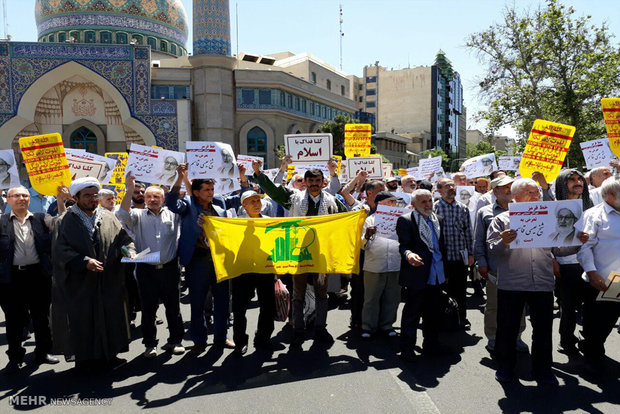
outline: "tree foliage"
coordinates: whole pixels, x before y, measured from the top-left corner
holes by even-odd
[[[426,150],[421,153],[421,158],[435,157],[440,156],[442,157],[442,166],[445,171],[452,171],[451,167],[451,160],[449,156],[445,152],[443,149],[439,148],[439,149]]]
[[[346,124],[350,124],[359,123],[359,120],[343,115],[338,115],[333,118],[333,120],[327,121],[320,125],[319,132],[327,133],[331,133],[333,138],[333,154],[341,156],[344,158],[344,132]]]
[[[492,134],[503,126],[510,125],[516,130],[522,139],[526,139],[536,118],[576,126],[576,132],[568,155],[571,165],[583,165],[583,159],[579,146],[579,142],[603,137],[605,132],[600,101],[604,97],[614,97],[620,90],[620,48],[612,41],[613,35],[606,24],[598,26],[591,24],[591,16],[576,17],[575,10],[556,0],[548,0],[546,6],[532,11],[519,11],[513,6],[504,11],[503,22],[493,25],[486,30],[469,36],[466,44],[486,66],[486,73],[479,83],[481,99],[488,104],[488,109],[480,112],[477,119],[488,121],[488,134]]]
[[[476,144],[470,143],[466,143],[466,154],[467,158],[471,158],[480,155],[494,153],[497,161],[499,156],[502,156],[506,154],[506,151],[501,150],[497,150],[492,144],[485,140],[482,140]]]

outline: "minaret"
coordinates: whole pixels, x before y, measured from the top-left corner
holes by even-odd
[[[231,144],[233,148],[237,148],[234,131],[234,117],[235,113],[234,102],[235,88],[233,82],[233,69],[236,63],[236,58],[231,58],[229,0],[193,0],[193,56],[189,57],[192,68],[192,85],[193,119],[192,140],[213,141],[219,141]]]

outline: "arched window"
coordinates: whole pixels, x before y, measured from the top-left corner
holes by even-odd
[[[168,44],[167,42],[162,40],[161,42],[160,40],[160,50],[167,53],[168,51]]]
[[[264,130],[256,126],[249,130],[247,134],[247,151],[248,155],[252,155],[263,156],[265,159],[265,169],[267,160],[265,156],[267,151],[267,136]]]
[[[107,31],[101,31],[100,34],[100,43],[103,43],[108,44],[112,43],[112,33]]]
[[[151,48],[153,50],[157,50],[157,41],[156,39],[152,37],[148,37],[147,39],[147,43]]]
[[[70,32],[70,37],[72,38],[74,42],[79,43],[80,43],[80,32],[75,31],[71,31],[73,32]]]
[[[85,34],[85,43],[95,43],[96,41],[96,35],[94,31],[86,31]]]
[[[62,43],[66,42],[66,33],[62,32],[60,33],[58,33],[58,42]]]
[[[143,43],[143,37],[140,35],[132,35],[132,39],[134,40],[137,45],[142,45]]]
[[[76,149],[84,149],[88,152],[97,154],[97,138],[95,134],[89,129],[83,126],[77,129],[71,134],[70,141],[70,147]]]
[[[48,41],[51,42],[55,42],[55,34],[50,34],[48,37]]]
[[[177,48],[175,44],[171,44],[170,47],[170,53],[174,55],[177,55]]]
[[[116,43],[119,44],[127,44],[128,42],[128,35],[125,33],[116,33]]]

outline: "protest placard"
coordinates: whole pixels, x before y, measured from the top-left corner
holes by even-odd
[[[609,146],[609,139],[598,139],[579,143],[588,169],[593,169],[602,166],[609,166],[611,160],[615,158]]]
[[[326,162],[332,157],[332,147],[333,139],[331,134],[319,133],[321,134],[290,134],[284,136],[286,155],[291,155],[293,163],[299,161],[311,163],[321,163]]]
[[[521,159],[521,156],[499,156],[498,159],[498,166],[499,170],[510,171],[518,171]]]
[[[7,189],[19,186],[20,184],[19,174],[17,168],[14,152],[11,148],[6,150],[0,150],[0,189]]]
[[[602,104],[602,109],[606,127],[610,148],[613,153],[618,157],[620,157],[620,98],[603,98],[601,102]]]
[[[297,162],[295,165],[295,173],[303,175],[305,174],[305,172],[311,169],[316,169],[320,170],[323,174],[325,178],[331,177],[326,163],[313,163]]]
[[[419,167],[412,167],[406,169],[406,175],[413,176],[416,181],[421,180],[420,174],[419,171]]]
[[[478,198],[477,194],[474,186],[456,186],[456,200],[460,202],[470,209],[470,211],[475,208]]]
[[[379,179],[383,178],[383,174],[382,161],[381,157],[355,157],[351,158],[347,158],[347,170],[349,178],[352,179],[356,177],[359,172],[364,171],[368,172],[368,178],[375,179]]]
[[[127,163],[128,157],[128,153],[124,152],[109,152],[104,154],[105,156],[114,160],[116,160],[116,165],[114,169],[111,177],[108,184],[120,185],[125,183],[125,174]]]
[[[575,132],[575,127],[538,119],[534,123],[530,134],[520,163],[519,170],[521,177],[530,178],[534,172],[538,171],[544,175],[547,182],[553,181],[557,176],[561,169],[569,147]]]
[[[131,143],[127,164],[126,171],[136,178],[136,180],[147,183],[167,185],[170,186],[177,180],[177,174],[176,170],[179,164],[183,163],[185,159],[184,153],[136,144]]]
[[[522,202],[509,204],[510,228],[517,232],[517,238],[511,243],[510,248],[551,247],[575,246],[581,244],[577,237],[578,231],[575,225],[582,215],[582,200],[563,200],[563,201],[541,202]]]
[[[113,191],[115,195],[115,197],[114,201],[115,205],[119,205],[121,203],[126,191],[126,187],[125,184],[120,185],[112,184],[105,184],[107,185],[102,185],[102,188],[105,189]]]
[[[57,187],[62,185],[69,186],[71,182],[71,175],[65,154],[61,136],[57,133],[20,138],[19,143],[24,161],[32,187],[40,194],[52,196],[58,193]]]
[[[419,164],[419,172],[420,176],[424,179],[428,179],[432,174],[439,171],[443,171],[442,164],[442,159],[441,155],[436,157],[428,158],[424,158],[420,159]]]
[[[66,156],[68,162],[71,173],[71,179],[73,180],[86,177],[92,177],[97,179],[104,174],[104,168],[106,167],[106,163],[104,162],[80,158],[77,158],[71,155]]]
[[[432,183],[434,183],[444,178],[448,178],[448,177],[443,168],[444,167],[440,167],[439,170],[436,171],[430,176],[429,181]]]
[[[240,185],[237,178],[239,174],[238,169],[232,148],[229,144],[218,142],[192,141],[186,141],[186,147],[188,166],[188,176],[190,180],[198,178],[212,178],[216,180],[214,188],[215,192],[221,194],[226,194],[240,189]]]
[[[399,200],[397,202],[397,207],[406,207],[410,206],[411,202],[411,195],[407,193],[401,192],[391,192],[392,195],[400,198],[403,201]]]
[[[477,156],[470,158],[463,163],[461,167],[468,179],[480,177],[484,176],[488,176],[493,171],[497,170],[497,166],[494,152],[487,154]]]
[[[88,152],[76,150],[69,148],[65,148],[65,153],[69,163],[70,169],[72,169],[72,162],[75,163],[75,160],[90,161],[104,164],[103,168],[97,173],[100,175],[94,175],[91,169],[91,174],[83,175],[85,171],[79,172],[77,177],[72,170],[72,179],[79,178],[85,176],[90,176],[98,179],[103,184],[109,183],[114,173],[117,161],[113,159]],[[97,169],[95,165],[93,169]]]
[[[376,236],[398,241],[398,237],[396,233],[396,223],[398,218],[404,214],[411,212],[411,209],[395,207],[384,205],[378,205],[375,215],[375,225],[377,229]]]
[[[263,170],[263,174],[264,174],[272,181],[274,180],[277,175],[279,171],[279,168],[275,168],[271,169]]]
[[[346,157],[366,157],[370,155],[371,147],[371,142],[372,126],[369,124],[345,124],[345,131],[344,152]]]
[[[262,157],[253,156],[245,155],[237,155],[237,163],[242,165],[245,167],[246,171],[246,175],[253,175],[252,162],[255,160],[261,161],[261,171],[263,168],[264,162],[264,158]]]
[[[382,164],[383,176],[383,178],[388,178],[392,177],[393,169],[392,164],[384,164],[386,163]]]
[[[600,292],[597,298],[597,301],[608,301],[620,303],[620,273],[612,271],[609,275],[607,279],[608,283],[607,285],[608,289],[604,292]]]
[[[335,155],[335,153],[332,157],[336,160],[337,166],[336,170],[336,174],[340,177],[340,176],[342,165],[343,156]]]

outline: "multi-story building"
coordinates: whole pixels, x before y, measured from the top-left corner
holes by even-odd
[[[477,129],[475,130],[466,130],[466,143],[469,144],[475,145],[482,141],[486,141],[490,143],[496,150],[506,151],[506,155],[514,155],[514,148],[515,140],[508,137],[509,136],[495,135],[490,137]]]

